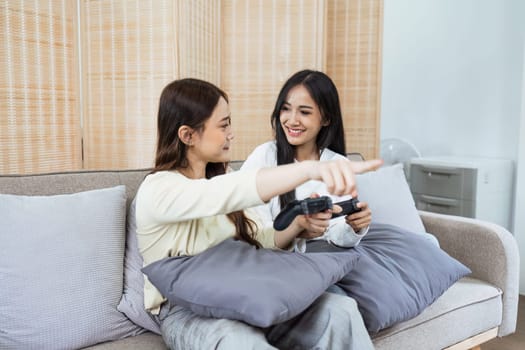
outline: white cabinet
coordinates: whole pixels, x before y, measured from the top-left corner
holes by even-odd
[[[513,178],[513,164],[511,160],[501,159],[449,157],[426,157],[412,159],[410,165],[410,187],[418,209],[433,212],[477,218],[496,223],[508,229],[510,225]]]

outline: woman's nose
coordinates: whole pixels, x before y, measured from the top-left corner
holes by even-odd
[[[298,120],[298,115],[297,111],[291,111],[289,115],[289,118],[290,122],[295,123],[297,123],[299,119]]]

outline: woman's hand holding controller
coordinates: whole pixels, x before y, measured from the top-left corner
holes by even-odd
[[[345,219],[346,223],[351,226],[353,230],[357,233],[362,229],[370,225],[372,216],[370,208],[366,202],[357,202],[357,207],[361,209],[361,210],[346,216]]]
[[[332,215],[333,208],[325,211],[315,213],[307,215],[299,215],[295,218],[303,229],[303,231],[296,237],[301,238],[310,239],[322,236],[327,230],[329,226]],[[310,198],[320,198],[319,194],[315,193],[310,195]],[[339,211],[342,208],[338,207]]]

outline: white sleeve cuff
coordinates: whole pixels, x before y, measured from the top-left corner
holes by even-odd
[[[293,250],[297,252],[304,253],[306,252],[306,239],[301,238],[297,238],[295,239],[294,240],[294,245]]]
[[[344,217],[342,217],[337,219],[330,225],[329,229],[325,235],[326,239],[335,245],[341,247],[346,248],[350,248],[356,246],[360,241],[364,237],[368,231],[369,227],[368,226],[360,230],[359,233],[354,232],[351,226],[346,223]]]

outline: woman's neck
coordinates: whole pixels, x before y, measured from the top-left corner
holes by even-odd
[[[206,177],[206,168],[208,162],[204,161],[189,150],[186,155],[187,162],[187,166],[183,168],[176,169],[182,174],[188,178],[193,179],[200,179]]]
[[[206,176],[206,164],[196,164],[193,162],[189,162],[188,166],[183,168],[179,168],[176,170],[186,177],[192,179],[198,179],[205,178]]]
[[[297,161],[314,160],[319,160],[320,158],[320,152],[315,143],[314,144],[308,145],[303,145],[295,148],[295,158]]]

